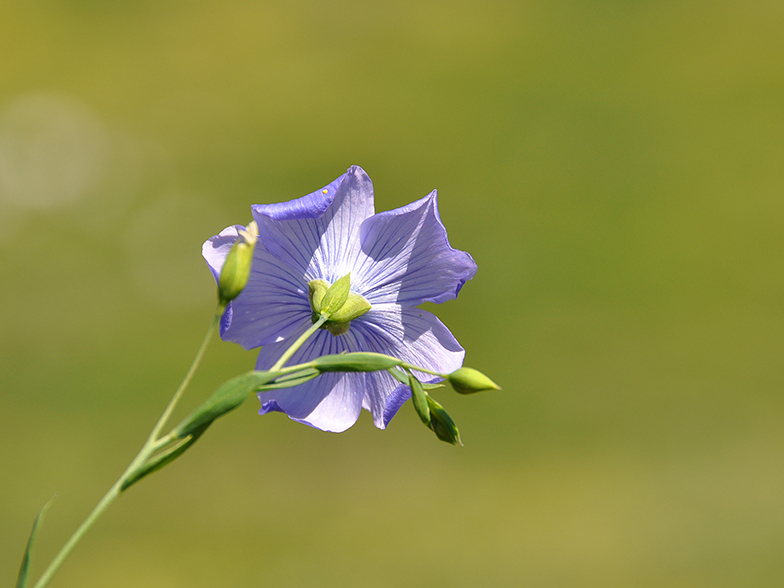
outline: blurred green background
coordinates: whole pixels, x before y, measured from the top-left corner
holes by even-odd
[[[13,0],[0,6],[0,433],[0,584],[12,586],[32,520],[40,507],[56,494],[34,553],[34,578],[135,454],[190,362],[214,308],[214,284],[199,254],[202,241],[230,224],[248,222],[250,204],[291,200],[321,187],[357,163],[375,182],[377,211],[400,207],[438,187],[442,217],[454,246],[472,253],[481,269],[456,300],[434,309],[467,349],[467,363],[490,374],[505,390],[478,396],[437,395],[461,427],[465,449],[438,442],[407,405],[384,433],[374,429],[367,413],[346,434],[325,434],[276,415],[259,418],[255,399],[213,427],[191,452],[124,495],[87,535],[51,585],[59,587],[372,586],[675,586],[782,586],[784,579],[784,15],[782,2],[457,1],[365,2],[169,2]],[[216,340],[179,413],[190,409],[224,380],[253,366],[256,354]]]

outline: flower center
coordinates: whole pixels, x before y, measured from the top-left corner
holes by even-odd
[[[349,329],[351,321],[366,313],[371,307],[370,303],[361,295],[350,291],[350,282],[348,274],[331,285],[323,279],[317,279],[309,282],[309,299],[312,312],[312,320],[314,324],[324,316],[327,320],[320,328],[328,330],[334,337],[346,333]]]

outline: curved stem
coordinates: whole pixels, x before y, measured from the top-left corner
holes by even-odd
[[[293,343],[270,369],[270,371],[276,371],[280,369],[312,334],[318,330],[328,319],[328,315],[321,315],[319,319]]]
[[[139,452],[116,482],[102,498],[65,544],[60,550],[33,587],[40,588],[45,587],[64,562],[81,538],[97,519],[122,492],[123,484],[136,469],[150,458],[162,445],[157,437],[162,429],[191,380],[203,357],[212,335],[225,307],[220,305],[190,367],[175,393]]]
[[[449,374],[445,374],[417,366],[404,362],[399,366],[407,370],[413,370],[422,372],[443,378],[447,378]]]
[[[172,398],[148,437],[147,443],[153,442],[157,437],[176,406],[184,391],[189,384],[204,355],[210,341],[213,333],[221,318],[225,306],[219,305],[213,318],[213,320],[206,333],[190,367]]]

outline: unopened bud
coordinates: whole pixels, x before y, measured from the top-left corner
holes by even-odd
[[[247,228],[239,231],[239,236],[229,252],[221,270],[218,287],[219,303],[224,306],[236,298],[245,287],[249,278],[251,265],[253,257],[253,252],[258,235],[257,225],[254,221],[249,224]]]
[[[484,391],[495,390],[500,390],[501,388],[486,376],[477,370],[466,367],[462,367],[447,376],[449,382],[457,393],[464,394],[470,394]]]
[[[440,440],[456,445],[463,445],[457,428],[454,422],[441,405],[434,400],[429,396],[427,396],[428,407],[430,414],[430,427]]]
[[[400,365],[402,360],[383,354],[371,352],[355,352],[351,353],[328,355],[318,357],[311,362],[314,368],[321,372],[367,372],[385,370]]]

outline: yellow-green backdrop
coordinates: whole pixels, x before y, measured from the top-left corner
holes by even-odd
[[[249,205],[297,198],[331,181],[353,163],[363,166],[375,182],[377,211],[399,207],[436,189],[452,245],[473,253],[480,270],[457,299],[434,309],[467,349],[467,362],[496,378],[504,391],[476,396],[438,395],[461,428],[465,449],[438,443],[406,405],[385,432],[374,429],[367,413],[346,434],[325,434],[276,415],[258,417],[255,399],[211,428],[189,454],[123,495],[79,545],[51,586],[64,587],[368,586],[656,587],[782,586],[784,571],[784,7],[781,2],[413,0],[401,2],[5,0],[0,12],[0,584],[12,585],[32,520],[40,507],[56,494],[33,555],[34,578],[133,456],[183,374],[211,317],[215,286],[199,255],[202,241],[230,224],[249,221]],[[224,380],[252,367],[255,354],[216,340],[180,411],[191,408]]]

